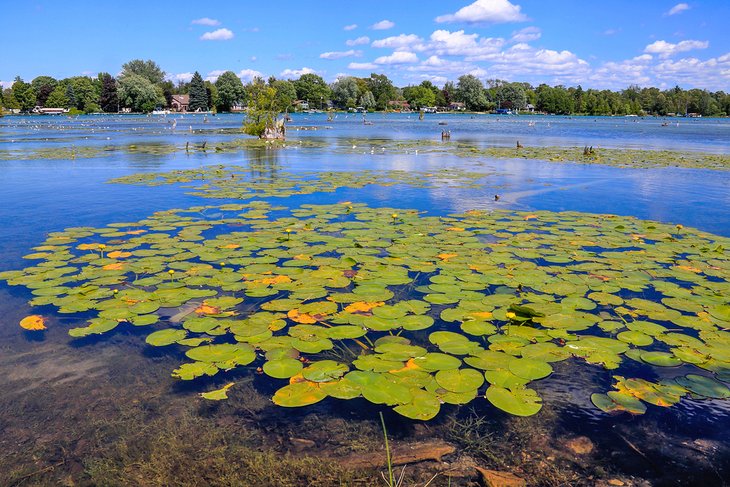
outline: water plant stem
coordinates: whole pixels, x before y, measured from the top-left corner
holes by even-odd
[[[381,423],[383,430],[386,452],[387,463],[388,469],[388,480],[387,480],[389,487],[395,487],[395,481],[393,473],[392,457],[389,446],[387,431],[384,419],[382,412],[379,412]]]

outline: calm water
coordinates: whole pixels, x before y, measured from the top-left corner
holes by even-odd
[[[391,169],[423,171],[457,167],[492,174],[480,189],[389,187],[372,186],[361,190],[343,188],[334,193],[309,195],[295,199],[271,199],[277,204],[328,203],[349,200],[373,205],[420,209],[439,215],[471,209],[568,210],[626,215],[695,227],[730,237],[730,171],[676,169],[629,170],[595,165],[561,164],[524,160],[498,160],[451,155],[380,150],[381,141],[437,139],[445,127],[452,131],[452,141],[463,141],[482,146],[513,146],[516,140],[531,146],[587,146],[701,151],[724,154],[730,152],[730,120],[706,119],[671,119],[666,127],[660,119],[621,118],[509,117],[434,114],[419,122],[415,114],[366,115],[373,125],[363,125],[361,114],[340,114],[330,122],[324,114],[294,115],[287,148],[276,150],[252,150],[222,154],[179,151],[159,156],[120,151],[93,158],[16,160],[0,160],[0,271],[24,266],[22,256],[45,238],[46,233],[78,225],[100,226],[111,222],[137,220],[157,210],[219,203],[215,200],[200,200],[171,185],[153,188],[104,184],[108,179],[138,172],[193,168],[213,164],[247,164],[256,161],[276,170],[356,171],[362,169]],[[24,151],[68,147],[173,144],[177,146],[233,140],[229,130],[239,128],[243,117],[237,115],[185,117],[90,116],[71,119],[63,117],[8,117],[0,119],[0,151]],[[103,380],[112,393],[134,401],[134,379],[113,379],[92,371],[106,367],[104,359],[89,365],[85,373],[48,374],[60,362],[46,363],[37,354],[38,347],[54,347],[56,357],[107,356],[112,360],[118,350],[131,351],[140,361],[130,367],[148,368],[151,361],[165,361],[144,351],[141,337],[116,338],[73,351],[63,330],[51,330],[42,344],[18,332],[17,319],[30,311],[24,302],[30,294],[19,288],[11,288],[0,284],[0,336],[3,340],[0,374],[14,379],[1,385],[12,400],[27,403],[30,392],[18,385],[24,380],[56,389],[69,381]],[[596,382],[610,384],[610,372],[585,366],[579,370],[557,370],[547,383],[535,386],[559,414],[558,427],[574,433],[599,434],[617,426],[593,408],[584,392]],[[667,427],[680,443],[695,434],[727,452],[730,413],[724,404],[684,401],[669,410],[651,410],[646,419],[637,419],[637,429],[659,424]],[[630,456],[630,449],[616,436],[605,446]],[[172,396],[186,393],[164,381],[158,393]],[[297,141],[309,138],[323,143],[321,148],[298,147]],[[648,476],[628,460],[621,463],[625,472]],[[723,484],[710,474],[702,473],[710,486]],[[44,429],[40,421],[29,428],[37,433]],[[353,140],[360,141],[362,151],[352,150]],[[77,421],[93,421],[94,412]],[[17,414],[5,405],[3,414]],[[674,448],[672,455],[682,456],[682,450]],[[0,427],[10,427],[12,422],[0,422]]]

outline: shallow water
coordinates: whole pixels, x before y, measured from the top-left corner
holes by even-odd
[[[490,174],[480,189],[369,186],[363,189],[342,188],[332,193],[268,199],[274,204],[294,207],[307,203],[326,204],[344,201],[422,210],[437,216],[474,209],[552,210],[627,215],[695,228],[730,237],[730,172],[669,168],[635,170],[595,165],[465,157],[448,154],[379,152],[376,140],[361,153],[342,153],[353,139],[405,140],[434,139],[444,127],[452,131],[452,138],[484,146],[512,146],[517,138],[525,145],[594,146],[704,151],[725,154],[729,152],[730,121],[710,119],[674,119],[664,128],[660,119],[536,117],[506,117],[433,114],[420,123],[414,114],[367,115],[373,125],[362,125],[362,115],[340,115],[328,122],[323,114],[295,115],[292,126],[315,127],[319,130],[291,130],[287,148],[251,150],[222,154],[179,151],[165,155],[119,152],[101,157],[66,160],[0,160],[0,271],[19,268],[27,263],[21,258],[51,232],[74,226],[100,226],[117,221],[135,221],[159,210],[225,202],[194,197],[178,186],[149,187],[106,183],[109,179],[140,172],[195,168],[216,164],[256,165],[275,178],[278,171],[355,171],[363,169],[429,171],[453,167]],[[55,483],[54,471],[88,480],[89,458],[109,459],[115,455],[98,446],[77,443],[100,423],[109,423],[118,400],[149,406],[148,426],[167,413],[177,420],[200,388],[176,383],[167,375],[179,360],[179,352],[150,350],[137,330],[129,326],[99,340],[71,341],[64,330],[83,321],[74,316],[56,316],[42,341],[16,327],[20,318],[32,312],[26,304],[28,290],[0,285],[0,335],[4,348],[0,368],[3,419],[0,426],[9,430],[5,461],[18,461],[22,451],[49,452],[55,442],[77,450],[52,453],[74,468],[60,465],[29,479]],[[609,387],[613,373],[593,366],[563,363],[548,380],[535,384],[550,409],[529,424],[548,435],[540,449],[561,451],[563,439],[582,434],[591,438],[599,454],[564,460],[583,475],[602,464],[615,478],[645,477],[662,486],[703,480],[704,485],[721,485],[730,470],[727,402],[685,400],[670,409],[653,407],[641,418],[610,417],[591,406],[589,393]],[[51,147],[115,146],[152,143],[184,145],[233,139],[226,130],[241,126],[241,115],[174,117],[7,117],[0,120],[0,149],[22,151]],[[329,398],[323,404],[290,413],[265,403],[252,412],[237,395],[227,405],[194,413],[219,428],[242,417],[273,425],[275,441],[307,436],[306,422],[357,419],[356,424],[373,426],[379,408],[360,400],[348,405]],[[476,401],[462,408],[450,407],[441,415],[460,417],[481,416],[507,420],[485,401]],[[425,437],[413,423],[391,413],[387,416],[399,441]],[[43,407],[79,423],[75,434],[43,413]],[[25,458],[25,467],[6,477],[13,480],[48,464]],[[272,392],[270,381],[255,375],[252,382],[264,396]],[[333,434],[342,450],[355,443],[343,430]],[[27,414],[29,432],[21,433],[17,416]],[[321,142],[322,147],[297,147],[299,139]],[[664,471],[645,464],[677,463]],[[441,418],[433,429],[442,435],[446,419]],[[665,442],[652,448],[651,441]]]

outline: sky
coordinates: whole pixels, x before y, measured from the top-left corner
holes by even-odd
[[[17,75],[28,81],[41,74],[61,78],[77,75],[118,74],[123,63],[133,59],[151,59],[158,63],[172,81],[189,80],[195,70],[212,82],[225,70],[235,71],[245,82],[256,76],[297,79],[303,73],[317,73],[330,83],[345,75],[368,77],[372,72],[386,74],[398,87],[430,80],[439,86],[464,74],[472,74],[483,80],[492,79],[618,90],[630,85],[693,88],[730,91],[730,0],[665,1],[653,0],[372,0],[356,2],[328,0],[263,2],[246,0],[219,2],[177,0],[173,2],[127,0],[123,2],[53,1],[30,0],[3,4],[3,25],[0,31],[0,82],[7,88]]]

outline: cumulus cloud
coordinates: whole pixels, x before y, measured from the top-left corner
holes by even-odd
[[[249,82],[256,78],[262,78],[265,76],[261,72],[251,69],[243,69],[236,74],[241,80],[245,82]]]
[[[348,31],[350,31],[355,29],[359,26],[356,24],[351,24],[343,27],[343,30]]]
[[[521,6],[512,4],[509,0],[476,0],[475,2],[458,10],[457,12],[436,17],[435,21],[439,23],[448,22],[481,23],[491,23],[489,24],[516,22],[522,22],[529,19],[521,11]]]
[[[478,34],[467,34],[462,30],[451,32],[447,30],[435,30],[430,37],[430,43],[424,48],[439,55],[466,56],[471,60],[486,60],[501,50],[505,43],[504,39],[500,38],[480,38]]]
[[[226,28],[222,28],[214,31],[204,33],[200,38],[201,40],[210,41],[218,41],[229,40],[234,37],[234,33]]]
[[[518,31],[513,32],[511,37],[510,42],[514,42],[521,43],[537,40],[541,37],[541,29],[535,26],[531,26],[522,29]]]
[[[213,83],[224,73],[227,71],[225,70],[213,70],[208,73],[204,79],[204,80],[209,81]]]
[[[671,16],[682,12],[690,9],[690,6],[686,3],[679,3],[672,7],[665,15]]]
[[[184,72],[184,73],[173,74],[166,76],[166,80],[167,79],[174,82],[190,82],[193,76],[193,73],[188,72]]]
[[[346,51],[334,51],[321,53],[319,57],[323,59],[335,60],[347,57],[358,57],[362,55],[362,51],[358,50],[350,50]]]
[[[371,28],[374,30],[385,30],[393,28],[395,25],[395,23],[391,21],[386,19],[387,20],[382,20],[372,25]]]
[[[653,68],[653,74],[657,80],[664,81],[671,85],[678,83],[699,88],[712,89],[718,89],[730,83],[730,52],[721,56],[708,59],[703,61],[693,57],[676,60],[665,60]]]
[[[414,34],[401,34],[397,36],[393,36],[373,41],[372,47],[379,48],[388,48],[395,49],[413,47],[417,43],[422,43],[423,39]]]
[[[304,67],[300,69],[286,69],[279,74],[283,78],[296,78],[300,77],[305,74],[316,74],[316,71],[308,67]]]
[[[685,40],[676,44],[667,42],[663,40],[658,40],[651,44],[647,45],[643,52],[653,54],[657,54],[660,58],[665,59],[670,57],[678,53],[698,49],[706,49],[709,45],[709,41]]]
[[[390,55],[386,56],[382,56],[375,59],[374,63],[378,65],[395,65],[400,64],[413,63],[418,62],[418,58],[416,54],[412,52],[404,51],[396,51]]]
[[[362,63],[352,62],[348,64],[348,69],[357,70],[373,70],[379,67],[376,64],[372,63]]]
[[[211,18],[205,17],[197,19],[191,21],[191,24],[210,26],[216,26],[220,25],[220,21]]]
[[[352,39],[346,40],[345,44],[350,47],[355,46],[368,44],[370,42],[370,38],[367,36],[362,36],[355,39]]]

